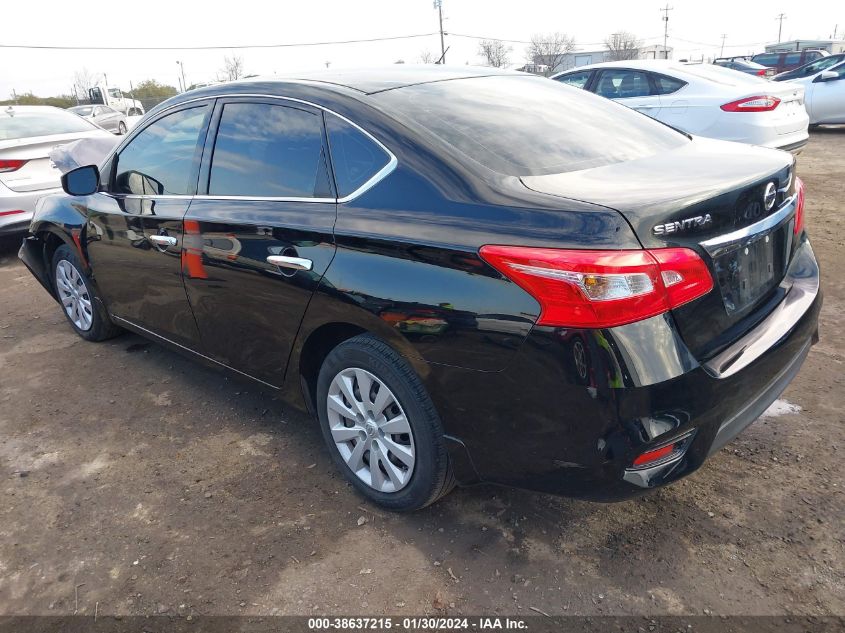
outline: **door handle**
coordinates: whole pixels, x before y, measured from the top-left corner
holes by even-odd
[[[168,247],[169,246],[176,246],[177,242],[177,238],[175,237],[163,235],[149,235],[148,237],[149,241],[156,245]]]
[[[267,263],[277,266],[296,270],[311,271],[313,264],[312,260],[297,257],[278,255],[273,255],[266,258]]]

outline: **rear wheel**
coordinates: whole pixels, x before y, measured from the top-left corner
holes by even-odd
[[[319,373],[317,389],[317,407],[324,438],[334,461],[359,492],[380,506],[393,510],[404,511],[416,510],[432,503],[449,492],[456,485],[445,447],[441,422],[427,393],[413,369],[391,348],[379,339],[370,335],[360,335],[341,343],[326,358]]]
[[[118,125],[118,134],[121,135],[125,135],[127,131],[127,128],[125,123],[121,121]]]
[[[83,269],[75,252],[68,245],[62,245],[55,252],[52,261],[53,281],[56,294],[66,318],[78,335],[89,341],[102,341],[113,337],[123,331],[111,322],[102,305],[98,301],[91,282],[82,271]]]

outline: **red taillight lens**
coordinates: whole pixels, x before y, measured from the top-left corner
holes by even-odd
[[[762,112],[774,110],[778,106],[781,101],[779,98],[772,96],[754,96],[723,104],[720,109],[729,112]]]
[[[804,230],[804,217],[805,195],[805,189],[803,181],[800,178],[796,177],[795,185],[797,198],[796,201],[796,208],[794,224],[794,234],[798,235]]]
[[[0,173],[9,172],[14,171],[22,167],[28,160],[14,159],[0,159]]]
[[[675,448],[675,444],[673,443],[654,450],[647,451],[639,455],[633,462],[633,466],[640,466],[660,460],[673,452]]]
[[[713,288],[713,280],[705,263],[693,250],[681,248],[612,251],[572,250],[490,245],[480,248],[481,257],[498,271],[532,295],[542,305],[538,325],[597,328],[612,327],[645,319],[665,312],[706,294]]]
[[[759,76],[766,76],[767,72],[766,69],[760,69],[756,74]]]
[[[11,210],[7,211],[0,211],[0,216],[8,216],[12,215],[25,213],[25,211],[23,210]]]

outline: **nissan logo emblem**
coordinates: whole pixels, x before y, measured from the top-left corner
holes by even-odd
[[[774,182],[769,182],[766,186],[763,198],[764,203],[764,207],[767,212],[772,210],[775,204],[777,192],[776,187]]]

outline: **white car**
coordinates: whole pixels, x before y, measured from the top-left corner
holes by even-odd
[[[24,232],[28,229],[37,200],[45,195],[61,191],[60,184],[61,173],[49,158],[50,152],[57,147],[83,138],[104,138],[116,140],[115,136],[90,122],[68,111],[49,106],[2,106],[0,110],[0,236]]]
[[[601,63],[577,68],[554,75],[552,79],[610,98],[690,134],[799,152],[808,140],[809,118],[804,107],[804,88],[798,84],[775,82],[711,64],[684,64],[662,60],[636,60],[630,61]]]
[[[831,67],[822,69],[819,71],[800,78],[794,78],[785,73],[785,83],[799,84],[804,87],[806,109],[809,115],[809,121],[812,126],[827,124],[845,124],[845,61]],[[774,81],[781,82],[776,77]]]

